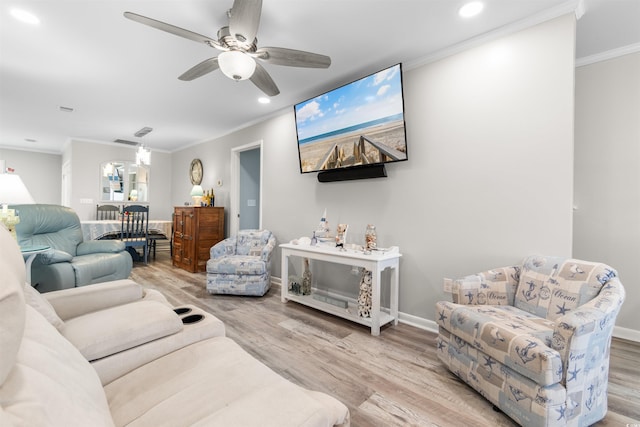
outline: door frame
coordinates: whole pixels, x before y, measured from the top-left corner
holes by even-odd
[[[236,235],[239,229],[240,200],[240,153],[258,148],[260,149],[260,172],[258,218],[260,230],[262,227],[263,179],[263,140],[259,140],[241,146],[235,147],[231,149],[231,163],[230,174],[231,178],[230,189],[230,225],[229,232],[231,236]]]

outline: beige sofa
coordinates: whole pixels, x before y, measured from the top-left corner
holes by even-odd
[[[231,340],[221,335],[224,331],[212,315],[192,325],[181,323],[184,316],[174,312],[162,296],[152,291],[145,291],[129,281],[91,285],[104,291],[101,296],[54,293],[47,299],[25,287],[24,263],[16,243],[5,229],[0,226],[0,269],[4,277],[0,285],[0,422],[1,426],[234,426],[349,426],[349,412],[346,406],[329,395],[304,389],[286,380],[252,357]],[[130,323],[118,320],[117,314],[137,313]],[[161,326],[151,333],[148,329],[156,315]],[[90,310],[77,303],[84,300]]]

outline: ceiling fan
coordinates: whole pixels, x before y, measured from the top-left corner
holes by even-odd
[[[279,89],[260,61],[271,64],[297,67],[314,68],[328,68],[332,62],[329,56],[298,50],[276,47],[264,47],[258,48],[256,35],[259,25],[262,6],[262,0],[234,0],[233,7],[228,11],[229,25],[218,29],[217,40],[182,28],[131,12],[125,12],[124,16],[129,19],[175,35],[201,43],[222,51],[217,57],[207,59],[189,69],[178,78],[184,81],[190,81],[202,76],[219,68],[228,77],[237,81],[248,79],[262,91],[269,96],[274,96],[280,93]]]

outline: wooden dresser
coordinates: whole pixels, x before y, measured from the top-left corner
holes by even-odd
[[[224,238],[224,207],[200,207],[186,206],[184,207],[175,207],[173,221],[173,266],[192,272],[206,272],[206,262],[210,256],[210,248]]]

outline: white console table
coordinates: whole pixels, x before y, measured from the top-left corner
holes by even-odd
[[[397,247],[386,251],[375,251],[366,255],[361,251],[349,249],[343,251],[338,248],[328,245],[307,246],[290,244],[280,244],[282,264],[281,273],[282,278],[281,295],[281,302],[294,301],[361,324],[371,328],[371,335],[379,336],[381,326],[392,322],[396,326],[398,322],[399,262],[400,254]],[[372,300],[371,319],[358,316],[357,304],[350,303],[348,308],[342,308],[316,299],[311,295],[300,295],[289,293],[288,282],[289,257],[293,256],[365,268],[372,272]],[[389,313],[381,311],[380,302],[380,291],[381,272],[388,268],[393,270],[390,279],[390,306]]]

